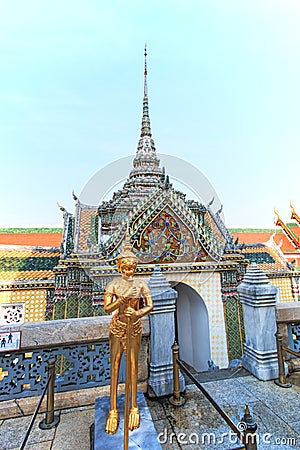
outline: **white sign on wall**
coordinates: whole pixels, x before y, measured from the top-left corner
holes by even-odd
[[[4,332],[0,332],[0,352],[6,352],[10,351],[19,350],[20,349],[21,341],[21,331],[6,331]]]

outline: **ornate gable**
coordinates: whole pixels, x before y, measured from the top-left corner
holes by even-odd
[[[211,260],[215,261],[221,259],[227,241],[216,225],[213,215],[202,205],[198,204],[198,209],[191,210],[186,201],[169,186],[164,189],[157,189],[128,216],[128,220],[121,223],[117,231],[112,234],[105,244],[101,246],[101,257],[112,262],[119,254],[128,222],[132,244],[141,263],[178,262],[187,262]]]
[[[135,240],[133,244],[140,262],[145,263],[161,263],[184,262],[188,262],[207,259],[207,254],[203,249],[199,249],[194,235],[187,225],[183,222],[169,205],[168,205],[158,213],[144,230],[139,235],[139,239]]]

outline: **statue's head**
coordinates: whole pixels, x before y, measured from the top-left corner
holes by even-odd
[[[132,252],[132,248],[130,242],[129,233],[128,228],[125,235],[125,243],[120,254],[117,259],[117,267],[119,272],[123,275],[127,277],[132,277],[135,273],[138,261],[136,255]]]
[[[118,271],[123,275],[129,278],[133,276],[136,270],[137,264],[137,258],[135,257],[125,257],[123,258],[119,258],[117,262]]]

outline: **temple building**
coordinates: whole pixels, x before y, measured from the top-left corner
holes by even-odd
[[[247,263],[240,250],[234,247],[232,239],[221,218],[220,211],[212,212],[212,201],[207,205],[186,198],[186,194],[174,188],[166,171],[160,164],[150,126],[146,57],[145,53],[144,87],[141,130],[136,153],[129,175],[122,188],[114,193],[111,199],[96,205],[85,205],[74,193],[75,213],[70,213],[62,206],[64,226],[61,258],[55,270],[55,295],[47,306],[48,319],[53,319],[103,315],[103,293],[108,282],[117,276],[116,260],[121,250],[127,227],[133,249],[139,260],[137,275],[149,281],[155,267],[159,267],[163,276],[177,292],[175,316],[176,334],[180,344],[183,358],[198,370],[206,370],[211,366],[227,367],[230,360],[241,358],[244,337],[243,314],[236,288],[244,275]]]

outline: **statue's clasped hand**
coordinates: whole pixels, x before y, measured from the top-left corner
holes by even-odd
[[[125,296],[120,296],[119,299],[119,303],[122,304],[122,305],[127,304],[128,300]]]
[[[127,291],[125,295],[127,297],[132,298],[136,298],[138,296],[138,292],[136,286],[134,286],[134,285],[130,287]]]
[[[127,304],[131,298],[136,298],[138,294],[137,290],[135,286],[131,286],[125,293],[125,294],[120,296],[119,299],[119,303],[125,305],[123,304]]]
[[[139,316],[139,311],[129,306],[125,309],[124,313],[126,317],[133,318],[138,318]]]

